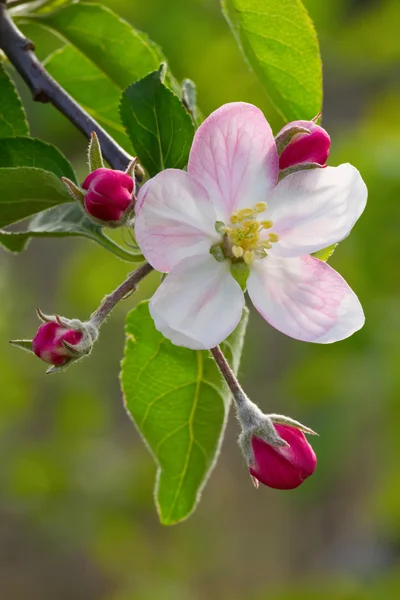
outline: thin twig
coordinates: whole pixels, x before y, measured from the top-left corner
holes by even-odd
[[[137,286],[143,278],[147,276],[154,268],[148,263],[145,263],[130,274],[126,280],[121,284],[110,294],[105,297],[97,310],[93,314],[91,317],[91,323],[97,327],[100,327],[107,317],[115,307],[117,303],[129,295],[136,290]]]
[[[31,90],[35,101],[44,102],[49,102],[53,105],[63,114],[89,139],[92,131],[96,132],[100,142],[105,159],[113,168],[123,170],[127,167],[132,157],[114,141],[112,137],[53,79],[40,63],[34,52],[34,44],[21,33],[8,14],[5,0],[0,0],[0,47],[4,52],[17,71],[25,81]]]

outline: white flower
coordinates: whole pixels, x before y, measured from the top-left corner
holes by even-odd
[[[278,183],[278,156],[271,128],[259,109],[247,103],[232,103],[223,106],[209,116],[197,130],[191,150],[187,172],[168,168],[146,183],[139,192],[136,210],[136,237],[144,255],[154,268],[168,275],[150,301],[150,310],[157,329],[175,344],[195,349],[208,349],[222,342],[238,325],[244,305],[243,287],[247,276],[247,291],[254,305],[267,322],[285,334],[303,341],[329,343],[344,339],[362,327],[364,316],[358,298],[339,274],[325,263],[309,255],[346,237],[364,209],[367,196],[367,189],[358,171],[350,164],[291,173]]]

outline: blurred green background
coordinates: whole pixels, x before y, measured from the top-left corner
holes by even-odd
[[[15,257],[0,251],[0,456],[0,597],[9,600],[389,600],[400,597],[400,283],[398,260],[400,249],[400,2],[396,0],[305,0],[319,34],[324,65],[325,96],[323,122],[332,137],[331,165],[349,161],[359,168],[369,188],[369,206],[348,240],[342,243],[330,260],[360,296],[367,318],[365,328],[350,339],[332,346],[312,346],[283,337],[252,313],[241,369],[241,380],[252,398],[265,410],[287,413],[318,431],[321,437],[311,440],[320,460],[315,475],[296,491],[254,490],[236,443],[238,425],[231,416],[222,452],[196,512],[187,522],[167,529],[159,525],[153,501],[155,466],[124,411],[118,381],[119,363],[123,352],[123,315],[139,300],[149,296],[159,280],[154,276],[144,283],[137,294],[120,305],[105,326],[91,358],[56,376],[44,377],[45,364],[7,345],[8,339],[32,336],[38,327],[34,308],[84,319],[129,270],[129,266],[88,241],[34,241],[26,253]],[[116,0],[105,3],[161,45],[177,78],[191,77],[198,85],[199,103],[205,115],[226,101],[245,100],[261,106],[276,132],[282,124],[253,75],[249,72],[215,0]],[[86,142],[51,106],[34,105],[22,84],[33,135],[58,144],[74,164],[80,176],[84,177]],[[41,59],[62,42],[31,25],[24,30],[35,41]]]

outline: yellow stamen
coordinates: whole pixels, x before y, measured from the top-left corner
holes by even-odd
[[[233,255],[237,258],[239,258],[243,257],[244,251],[242,247],[238,246],[232,246],[231,250]]]
[[[238,215],[239,221],[241,221],[254,215],[254,213],[253,209],[247,208],[242,209],[238,210],[236,214]]]
[[[267,202],[259,202],[254,205],[254,208],[242,208],[237,210],[232,214],[228,226],[219,221],[217,231],[224,236],[223,246],[225,251],[230,253],[224,255],[233,259],[232,264],[240,264],[242,261],[248,265],[252,264],[255,259],[261,259],[265,258],[273,243],[278,241],[278,235],[272,232],[268,234],[264,238],[263,231],[273,229],[273,223],[270,219],[262,220],[258,220],[258,215],[266,210],[267,206]]]
[[[250,265],[251,264],[254,262],[255,255],[254,251],[252,251],[246,250],[248,251],[244,252],[243,258],[246,264]]]
[[[264,229],[268,229],[272,227],[273,223],[271,220],[261,220],[260,223],[263,227]]]
[[[269,249],[272,248],[272,244],[270,242],[266,241],[261,241],[259,245],[263,248],[265,249]]]
[[[266,210],[267,206],[267,203],[265,202],[259,202],[255,204],[254,210],[256,213],[260,213]]]

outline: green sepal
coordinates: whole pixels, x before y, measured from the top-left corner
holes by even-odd
[[[248,265],[242,260],[237,260],[239,261],[232,262],[230,270],[233,277],[238,283],[243,291],[244,292],[246,290],[247,280],[249,276],[250,272]]]
[[[88,157],[89,171],[90,173],[100,168],[104,168],[104,164],[102,154],[100,143],[96,133],[93,131],[91,135],[91,139],[89,144],[88,153]]]
[[[223,262],[226,258],[224,254],[223,250],[220,244],[215,244],[211,246],[210,251],[210,252],[218,262]]]
[[[330,257],[331,257],[339,243],[335,243],[335,244],[320,250],[314,253],[312,253],[312,256],[324,262],[327,262]]]
[[[61,181],[63,182],[71,196],[78,202],[83,206],[84,206],[84,199],[85,195],[83,191],[73,182],[69,179],[65,177],[61,177]]]
[[[215,225],[215,229],[218,234],[224,235],[225,233],[226,232],[221,229],[225,227],[225,223],[221,221],[216,221]]]
[[[303,133],[304,134],[311,134],[310,130],[304,127],[298,126],[297,125],[289,128],[284,131],[276,136],[275,141],[278,153],[280,156],[285,149],[291,142],[295,135]]]
[[[11,339],[10,344],[17,347],[29,352],[33,352],[32,345],[32,340],[12,340]]]
[[[134,157],[130,162],[128,165],[127,169],[126,167],[125,173],[129,175],[134,181],[135,179],[135,171],[137,164],[138,157]]]
[[[285,169],[279,171],[278,182],[280,181],[290,174],[302,171],[308,170],[319,169],[324,168],[324,166],[314,162],[303,162],[305,163],[300,163],[291,166]]]
[[[183,79],[182,84],[181,98],[185,107],[191,115],[195,124],[197,121],[197,96],[196,85],[192,80],[188,79]]]

